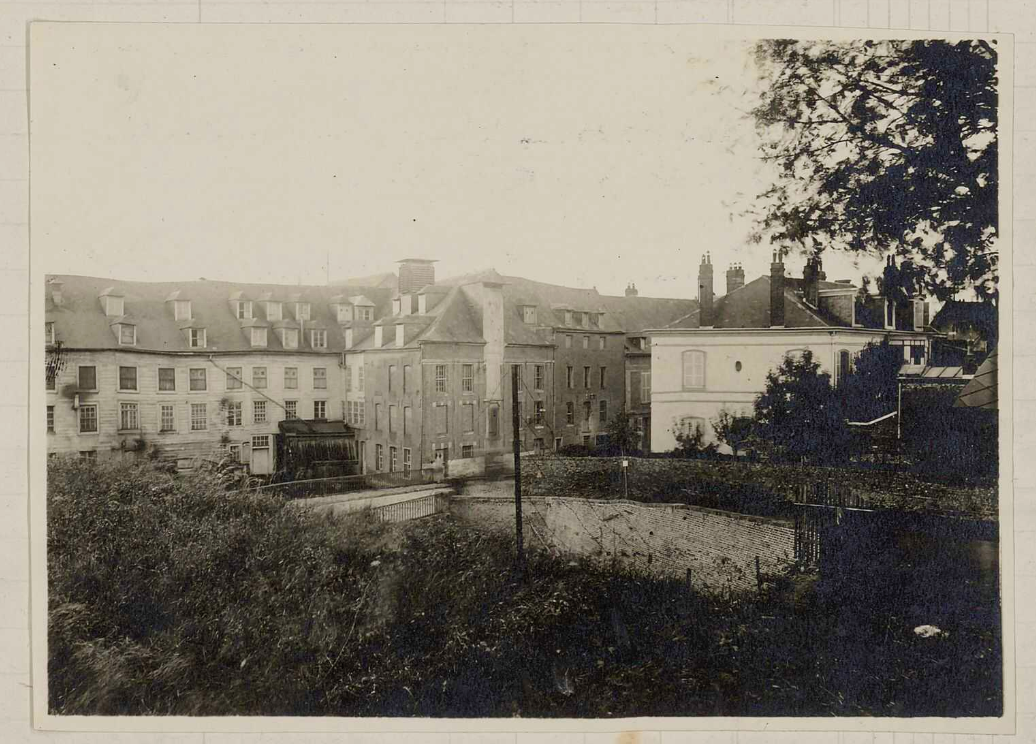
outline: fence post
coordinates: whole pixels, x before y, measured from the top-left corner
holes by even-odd
[[[761,595],[762,591],[762,582],[760,566],[760,559],[757,554],[755,557],[755,567],[757,586],[757,590]]]

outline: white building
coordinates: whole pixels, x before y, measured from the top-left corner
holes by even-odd
[[[735,266],[727,272],[727,294],[714,299],[712,265],[706,254],[699,268],[699,309],[667,327],[649,331],[652,341],[651,437],[652,451],[663,452],[676,448],[676,434],[701,426],[709,441],[716,441],[711,422],[724,407],[733,413],[750,413],[755,399],[765,388],[767,373],[780,365],[786,355],[810,351],[837,386],[864,345],[888,337],[891,344],[903,346],[904,373],[921,372],[930,356],[931,337],[926,302],[910,299],[896,305],[882,297],[859,298],[859,289],[847,281],[828,282],[819,259],[809,260],[802,279],[785,278],[783,260],[775,253],[770,274],[744,284],[744,272]],[[886,267],[886,273],[897,270],[891,262]]]

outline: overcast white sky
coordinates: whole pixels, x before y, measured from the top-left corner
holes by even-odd
[[[711,250],[720,294],[728,262],[743,261],[749,278],[768,271],[770,246],[747,244],[748,221],[737,216],[768,183],[757,157],[755,131],[744,115],[754,99],[756,77],[745,40],[725,39],[708,27],[344,26],[91,26],[53,25],[32,48],[32,242],[36,265],[46,272],[97,275],[129,280],[221,279],[234,281],[324,283],[329,255],[331,279],[395,270],[395,261],[408,256],[439,259],[439,277],[491,267],[501,272],[619,294],[633,280],[644,295],[694,297],[699,256]],[[859,278],[849,258],[825,256],[828,278]],[[803,259],[794,257],[788,271],[797,275]]]

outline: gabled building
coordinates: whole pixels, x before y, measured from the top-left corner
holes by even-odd
[[[187,468],[199,458],[213,459],[230,454],[259,475],[276,470],[275,435],[282,420],[321,421],[340,419],[344,397],[340,364],[346,345],[346,329],[338,322],[331,298],[338,290],[329,287],[240,284],[205,280],[173,283],[122,282],[82,276],[52,276],[47,279],[45,328],[48,352],[47,399],[47,436],[49,453],[77,453],[86,458],[104,457],[150,446]],[[350,290],[369,304],[372,317],[389,312],[390,291],[372,286]]]
[[[930,357],[933,334],[927,324],[927,304],[913,297],[897,302],[883,297],[865,296],[849,281],[827,281],[820,258],[808,260],[802,278],[786,277],[783,259],[774,253],[770,273],[744,284],[735,267],[728,271],[728,293],[716,299],[713,287],[713,267],[707,253],[700,263],[698,307],[682,319],[647,332],[652,341],[651,441],[653,452],[669,451],[677,446],[677,434],[701,427],[708,439],[715,440],[711,422],[724,408],[734,413],[749,413],[756,396],[764,390],[767,373],[778,366],[786,355],[810,351],[837,386],[867,342],[880,342],[883,337],[903,349],[904,373],[921,373]],[[897,271],[891,260],[886,267],[886,273]]]

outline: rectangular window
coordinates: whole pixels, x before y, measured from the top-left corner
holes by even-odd
[[[327,336],[325,330],[315,330],[311,330],[311,347],[315,349],[323,349],[327,347]]]
[[[327,389],[327,372],[326,368],[313,368],[313,389]]]
[[[397,430],[396,417],[396,413],[397,407],[394,405],[388,405],[388,430],[391,434]]]
[[[608,401],[603,399],[599,401],[599,426],[602,426],[607,423],[608,419]]]
[[[137,391],[137,368],[128,366],[119,366],[119,391]]]
[[[488,411],[487,434],[488,438],[492,439],[496,439],[499,437],[500,429],[500,412],[498,406],[491,406]]]
[[[193,403],[191,406],[191,431],[202,431],[207,430],[207,407],[205,403]]]
[[[206,330],[202,328],[200,329],[193,329],[193,328],[188,331],[189,343],[190,348],[206,348]]]
[[[536,306],[523,306],[523,319],[526,324],[536,324]]]
[[[605,388],[606,382],[606,367],[601,366],[599,370],[599,385],[601,389]]]
[[[160,432],[170,432],[175,430],[175,406],[171,404],[162,404],[160,407]]]
[[[54,345],[55,341],[54,322],[45,322],[45,345]]]
[[[252,375],[253,379],[252,384],[253,388],[258,389],[263,389],[267,388],[267,381],[268,379],[266,367],[253,367],[253,371]]]
[[[595,328],[599,328],[600,315],[597,313],[590,313],[589,318],[590,323],[589,323],[591,327]]]
[[[589,423],[591,419],[592,408],[590,402],[586,401],[583,405],[583,418],[584,422]]]
[[[569,401],[566,405],[566,424],[571,425],[575,424],[574,403]]]
[[[241,463],[241,444],[229,444],[228,447],[228,455],[232,462]]]
[[[383,471],[384,467],[384,462],[383,445],[379,444],[375,444],[375,468],[377,472]]]
[[[403,448],[403,472],[405,477],[410,477],[412,466],[412,456],[411,449],[407,448]]]
[[[242,403],[239,401],[232,401],[227,404],[226,414],[227,412],[226,420],[227,426],[231,426],[233,427],[242,425]]]
[[[590,386],[590,372],[591,368],[588,366],[584,366],[583,371],[583,387],[588,390]]]
[[[545,405],[544,401],[538,400],[535,403],[535,418],[534,420],[536,425],[543,425],[545,422]]]
[[[352,391],[352,382],[353,368],[345,365],[344,370],[345,390],[347,393]]]
[[[683,352],[682,361],[682,376],[684,389],[699,389],[705,387],[705,352],[701,351],[694,350]]]
[[[295,367],[285,367],[284,372],[284,388],[293,390],[298,388],[298,369]]]
[[[381,404],[377,402],[374,406],[374,430],[380,430],[381,426],[383,422],[383,417],[381,411]]]
[[[176,387],[175,380],[175,368],[158,368],[158,391],[175,391]]]
[[[574,389],[574,370],[572,366],[567,366],[566,371],[566,384],[568,389]]]
[[[97,451],[79,451],[80,459],[84,460],[88,462],[96,462],[97,458]]]
[[[571,348],[572,346],[572,342],[573,338],[571,334],[566,334],[565,339],[565,348]]]
[[[474,457],[474,445],[469,444],[465,444],[461,446],[461,458],[468,459]]]
[[[439,365],[435,365],[435,392],[440,393],[445,393],[447,390],[447,366],[441,364]]]
[[[119,335],[120,345],[135,345],[136,339],[136,327],[128,324],[119,324]]]
[[[253,435],[252,440],[252,447],[255,448],[261,449],[270,447],[270,435],[267,434],[263,435]]]
[[[266,302],[266,316],[268,321],[277,321],[282,320],[282,306],[280,302]]]
[[[298,347],[299,335],[298,337],[299,331],[296,329],[292,329],[288,328],[283,330],[283,340],[282,342],[285,349],[297,349]]]
[[[297,405],[298,401],[294,400],[284,400],[285,418],[288,419],[297,419]]]
[[[583,349],[589,349],[589,344],[590,338],[587,334],[582,337],[582,345]]]
[[[393,446],[389,448],[390,457],[389,460],[389,472],[395,472],[398,466],[397,457],[397,448]]]
[[[236,390],[242,388],[242,383],[243,371],[241,367],[228,367],[226,370],[226,390]]]
[[[605,350],[606,348],[606,338],[605,336],[601,336],[600,335],[598,345],[599,343],[599,350]]]
[[[396,365],[388,365],[387,370],[387,392],[392,394],[393,382],[393,378],[395,375]]]
[[[411,369],[410,365],[404,365],[403,370],[402,393],[406,394],[409,392],[413,392],[411,385]]]
[[[539,390],[544,389],[544,365],[535,365],[534,370],[534,389]]]
[[[511,366],[517,375],[517,390],[522,391],[524,387],[523,373],[524,369],[524,365],[519,364],[515,364]]]
[[[52,391],[56,390],[56,369],[54,369],[54,365],[48,364],[47,366],[45,378],[45,390]]]
[[[438,405],[434,407],[436,424],[435,433],[441,435],[448,434],[449,429],[448,416],[448,405]]]
[[[267,409],[265,400],[257,400],[253,402],[253,423],[258,424],[266,423],[266,415]]]
[[[462,367],[462,393],[469,393],[473,392],[474,370],[474,364],[464,364]]]
[[[462,421],[465,433],[471,433],[475,431],[475,404],[466,403],[462,405]]]
[[[405,437],[412,432],[412,408],[408,406],[403,408],[403,436]]]
[[[296,303],[296,320],[310,320],[310,303],[301,303]]]
[[[535,438],[533,443],[535,452],[538,454],[542,454],[545,449],[544,438]]]
[[[84,391],[91,391],[97,389],[96,370],[96,366],[80,366],[78,369],[78,389]]]
[[[650,402],[651,382],[651,373],[647,371],[641,372],[640,383],[641,402]]]
[[[47,405],[46,423],[48,432],[54,432],[55,428],[55,406],[51,405]]]
[[[314,401],[314,419],[326,419],[326,401],[322,400],[317,400],[319,401]]]
[[[189,368],[189,391],[203,391],[207,390],[207,374],[205,368]]]
[[[252,306],[250,301],[237,301],[236,306],[236,314],[238,319],[252,319]]]
[[[365,393],[365,373],[364,366],[361,364],[358,369],[357,374],[357,392],[361,393]]]
[[[124,431],[127,430],[135,430],[139,428],[138,407],[137,403],[120,403],[120,414],[119,429]]]
[[[251,346],[256,347],[265,347],[267,344],[267,328],[251,328]]]
[[[96,433],[98,430],[97,409],[97,405],[87,405],[79,407],[79,433]]]

